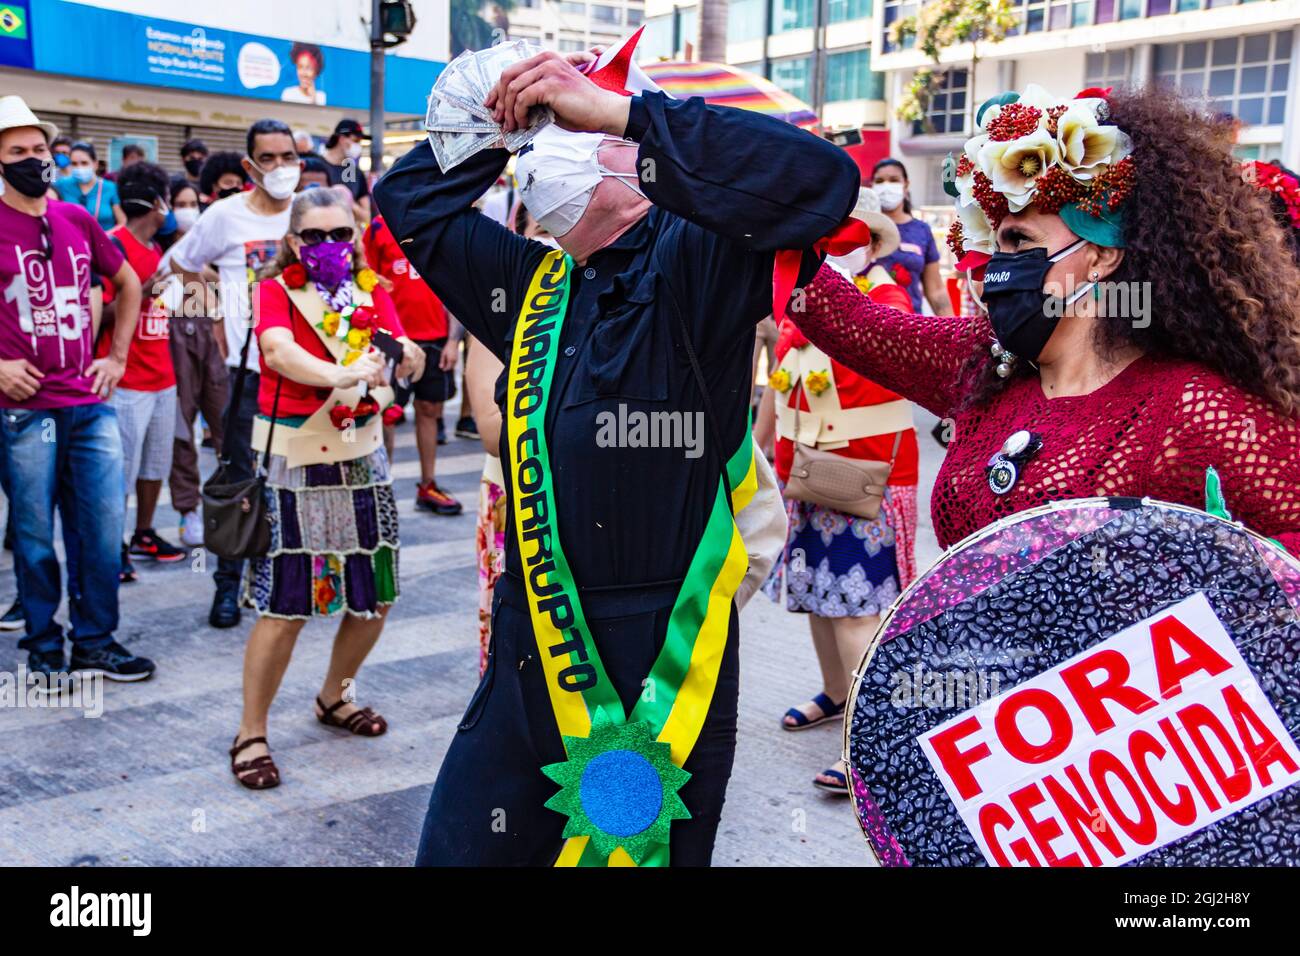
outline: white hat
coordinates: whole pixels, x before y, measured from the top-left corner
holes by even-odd
[[[17,95],[0,96],[0,131],[14,128],[33,127],[41,129],[49,142],[58,136],[59,129],[55,124],[41,121],[30,109],[22,98]]]
[[[879,198],[873,189],[860,187],[858,202],[850,216],[865,222],[879,244],[879,248],[875,253],[875,258],[882,258],[893,252],[899,247],[901,240],[897,225],[887,216],[882,213]]]

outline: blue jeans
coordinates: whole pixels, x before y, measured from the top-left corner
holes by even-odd
[[[62,650],[63,632],[55,617],[62,595],[60,567],[54,548],[53,511],[60,504],[69,554],[70,628],[69,637],[77,648],[89,651],[110,643],[118,625],[118,575],[125,514],[122,447],[114,410],[105,404],[95,403],[58,409],[2,410],[4,442],[0,444],[3,466],[14,492],[9,516],[15,527],[15,564],[20,575],[27,634],[18,646],[34,652]]]

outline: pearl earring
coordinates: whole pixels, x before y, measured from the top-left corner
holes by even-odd
[[[998,362],[995,371],[999,377],[1005,379],[1011,375],[1016,361],[1016,356],[1008,351],[995,340],[991,347],[991,353]]]

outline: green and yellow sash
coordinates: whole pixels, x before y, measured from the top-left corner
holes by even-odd
[[[582,609],[578,590],[561,544],[544,424],[562,326],[567,310],[572,259],[556,250],[545,257],[532,279],[516,326],[509,371],[506,416],[515,529],[534,632],[557,725],[565,745],[567,760],[541,769],[562,788],[546,805],[570,816],[556,866],[667,865],[670,820],[689,817],[676,792],[690,775],[681,769],[696,743],[712,700],[727,639],[733,597],[747,569],[748,557],[731,509],[743,510],[757,488],[750,434],[725,465],[733,497],[729,507],[726,484],[720,479],[705,529],[669,618],[665,643],[644,684],[645,688],[629,716],[606,674]]]

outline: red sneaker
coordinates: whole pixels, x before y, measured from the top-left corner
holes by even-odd
[[[461,514],[463,510],[462,504],[454,498],[438,488],[433,480],[418,486],[416,504],[417,509],[430,511],[436,514],[447,516],[453,516]]]
[[[189,552],[172,544],[158,534],[151,528],[134,532],[130,545],[130,554],[137,557],[151,558],[161,563],[171,563],[183,560],[189,556]]]

